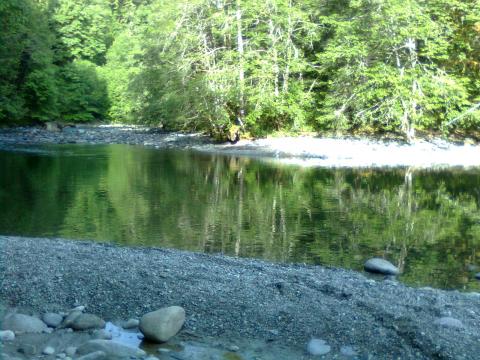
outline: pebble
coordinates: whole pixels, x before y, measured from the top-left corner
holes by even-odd
[[[53,347],[49,346],[48,346],[44,348],[42,352],[43,355],[53,355],[55,353],[55,349]]]
[[[76,354],[80,355],[84,355],[96,352],[104,352],[107,358],[119,358],[140,357],[146,354],[143,350],[137,349],[117,343],[113,341],[107,340],[90,340],[78,347]]]
[[[357,353],[353,347],[349,345],[345,345],[347,346],[341,346],[340,351],[341,354],[348,357],[352,357],[357,356]]]
[[[398,275],[400,270],[387,260],[379,258],[372,258],[367,261],[364,265],[364,267],[365,271],[373,273],[377,273],[385,275]]]
[[[436,319],[434,322],[434,324],[439,325],[444,327],[455,328],[462,328],[464,327],[462,322],[459,320],[455,318],[451,317],[443,317]]]
[[[77,330],[100,329],[104,328],[105,326],[105,321],[99,317],[93,314],[83,313],[82,312],[79,316],[75,317],[70,326],[72,329]]]
[[[86,306],[82,305],[80,305],[75,307],[69,312],[77,311],[84,312],[86,308]]]
[[[135,328],[139,326],[139,320],[137,319],[132,319],[134,318],[130,319],[123,325],[124,330],[125,329],[130,329]]]
[[[15,334],[13,331],[9,330],[2,330],[4,331],[0,331],[0,341],[4,342],[5,341],[13,341],[15,338]]]
[[[77,348],[73,346],[70,346],[65,349],[65,351],[66,355],[72,357],[70,356],[74,356],[76,352]]]
[[[156,342],[165,342],[177,334],[182,327],[185,321],[185,310],[179,306],[172,306],[170,307],[166,307],[146,314],[141,317],[139,327],[141,332],[143,333],[146,339]]]
[[[64,353],[59,353],[58,355],[57,353],[57,358],[62,359],[64,359],[68,356]]]
[[[232,345],[228,347],[228,350],[234,352],[236,352],[240,350],[240,348],[236,345]]]
[[[59,326],[62,322],[64,317],[59,314],[55,313],[46,313],[42,315],[42,319],[45,324],[50,327],[55,328]]]
[[[316,339],[314,338],[309,341],[307,345],[307,352],[311,355],[315,356],[324,355],[330,352],[332,348],[328,345],[327,345],[325,341],[321,339]]]
[[[10,330],[16,333],[39,333],[44,332],[47,328],[46,324],[38,318],[22,314],[11,314],[4,319],[2,326],[2,330]]]

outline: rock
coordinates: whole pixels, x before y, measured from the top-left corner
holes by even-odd
[[[70,327],[75,319],[79,316],[82,315],[82,312],[77,310],[73,310],[67,315],[63,321],[62,326],[66,327]]]
[[[21,344],[19,348],[18,347],[18,352],[19,352],[25,355],[30,356],[36,355],[37,351],[37,349],[35,345],[29,344]]]
[[[129,329],[138,327],[139,325],[139,320],[137,319],[129,319],[122,327],[125,329]]]
[[[93,352],[77,358],[77,360],[102,360],[107,358],[107,354],[105,352],[101,351],[96,351],[94,352]]]
[[[160,360],[158,358],[152,355],[151,355],[147,357],[146,356],[145,360]]]
[[[77,330],[100,329],[104,328],[105,326],[105,321],[99,317],[95,315],[86,313],[84,314],[82,313],[73,320],[70,326],[72,329]]]
[[[400,270],[387,260],[379,258],[372,258],[367,261],[364,265],[364,267],[365,271],[373,273],[377,273],[385,275],[398,275]]]
[[[58,355],[57,353],[57,358],[60,359],[64,359],[68,356],[64,353],[59,353]]]
[[[86,308],[87,307],[83,305],[79,305],[75,307],[69,312],[77,311],[84,312]]]
[[[444,327],[455,328],[462,328],[464,327],[462,322],[459,320],[455,318],[451,317],[443,317],[436,319],[434,322],[434,324],[439,325]]]
[[[325,355],[331,351],[331,346],[327,345],[325,341],[320,339],[311,339],[307,345],[307,352],[311,355],[317,356],[321,355]]]
[[[236,345],[230,345],[232,346],[228,346],[228,350],[232,352],[236,352],[240,350],[240,348]]]
[[[475,274],[475,278],[478,280],[480,280],[480,272]]]
[[[128,359],[131,357],[140,357],[146,354],[143,350],[137,349],[132,348],[113,341],[107,340],[91,340],[79,346],[76,352],[79,355],[84,355],[89,354],[95,352],[103,352],[107,358],[122,359]]]
[[[47,328],[45,323],[39,319],[35,317],[22,314],[15,314],[8,315],[4,320],[2,326],[2,330],[10,330],[16,333],[39,333],[44,332]]]
[[[56,328],[57,327],[61,324],[63,320],[63,316],[59,315],[61,314],[53,313],[45,313],[44,315],[43,313],[42,319],[45,324],[50,327]]]
[[[9,330],[2,330],[4,331],[0,331],[0,341],[4,342],[5,341],[13,341],[15,338],[15,334],[13,331]]]
[[[355,350],[352,346],[346,345],[348,346],[341,346],[340,351],[341,354],[348,357],[352,357],[357,356],[357,352]]]
[[[61,129],[61,125],[56,122],[47,122],[45,123],[46,129],[47,131],[58,132],[60,132],[62,128]]]
[[[77,348],[73,346],[70,346],[65,349],[65,351],[66,355],[71,357],[75,355]]]
[[[178,332],[182,327],[185,321],[185,312],[183,308],[179,306],[172,306],[170,307],[166,307],[146,314],[141,317],[139,327],[141,332],[142,332],[147,340],[158,342],[165,342],[178,333]]]
[[[42,352],[43,355],[53,355],[55,353],[55,349],[53,347],[49,346],[48,346],[44,348]]]

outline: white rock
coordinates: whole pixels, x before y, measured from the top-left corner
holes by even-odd
[[[2,325],[2,329],[6,330],[10,330],[16,333],[39,333],[44,332],[47,328],[46,324],[38,318],[22,314],[15,314],[10,315],[5,318]]]
[[[77,311],[84,312],[86,308],[86,307],[82,305],[78,306],[77,306],[70,310],[70,312]]]
[[[324,355],[330,352],[332,348],[328,345],[327,345],[325,341],[320,339],[314,339],[311,339],[307,345],[307,352],[311,355],[315,356]]]
[[[13,341],[15,338],[15,334],[13,331],[9,330],[4,330],[0,331],[0,341],[4,342],[5,341]]]
[[[144,334],[146,339],[156,342],[165,342],[178,333],[178,332],[182,327],[185,321],[185,312],[183,308],[179,306],[173,306],[164,308],[143,315],[140,321],[140,331]]]
[[[386,275],[398,275],[400,270],[387,260],[379,258],[372,258],[367,261],[364,265],[364,267],[365,271],[374,273],[378,273]]]
[[[357,356],[357,353],[353,347],[349,345],[345,345],[347,346],[341,346],[340,351],[341,354],[348,357],[352,357]]]
[[[45,347],[42,351],[42,354],[47,355],[53,355],[55,353],[55,349],[53,347],[49,346]]]

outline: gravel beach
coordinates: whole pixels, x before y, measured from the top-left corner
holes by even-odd
[[[358,359],[477,359],[480,352],[480,294],[428,289],[413,289],[384,277],[368,278],[362,274],[347,270],[315,266],[276,264],[255,260],[231,258],[164,249],[119,247],[112,245],[57,239],[25,238],[0,236],[2,285],[0,291],[0,296],[5,306],[34,313],[59,312],[79,304],[86,305],[89,312],[99,315],[108,321],[136,317],[163,306],[180,305],[185,309],[187,316],[183,332],[193,333],[200,338],[227,338],[236,343],[261,340],[273,347],[282,345],[301,358],[315,358],[304,354],[307,342],[313,338],[323,339],[332,349],[323,358],[329,359],[347,358],[339,352],[347,346],[354,347]]]

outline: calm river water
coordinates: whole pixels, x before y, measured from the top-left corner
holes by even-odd
[[[401,281],[414,286],[430,286],[443,288],[480,291],[480,283],[469,269],[473,265],[480,266],[480,170],[455,169],[434,171],[411,169],[330,169],[287,166],[250,159],[182,151],[159,150],[125,145],[85,146],[74,145],[22,147],[0,150],[0,234],[45,237],[57,237],[114,242],[123,245],[165,247],[237,256],[261,258],[277,262],[295,262],[336,266],[361,270],[365,260],[374,256],[385,257],[403,270]]]

